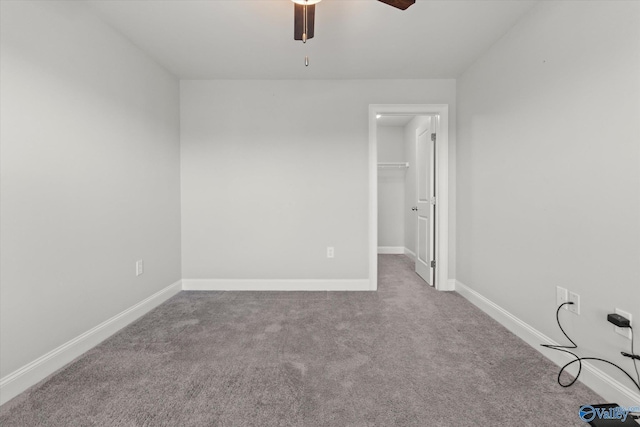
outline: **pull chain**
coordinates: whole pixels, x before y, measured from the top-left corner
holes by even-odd
[[[308,27],[308,17],[307,13],[308,7],[305,3],[304,7],[303,20],[303,32],[302,39],[303,43],[306,43],[307,39]],[[308,67],[309,65],[309,60],[308,56],[305,56],[305,66]]]

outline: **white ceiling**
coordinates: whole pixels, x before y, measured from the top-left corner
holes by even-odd
[[[293,40],[293,3],[289,0],[88,0],[101,17],[180,79],[355,79],[421,78],[455,78],[465,70],[534,5],[535,1],[521,0],[420,0],[404,12],[374,0],[325,0],[316,6],[315,37],[305,44]],[[305,54],[310,57],[310,67],[304,67]]]

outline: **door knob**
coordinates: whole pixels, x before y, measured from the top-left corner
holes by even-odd
[[[419,209],[416,207],[412,207],[412,211],[416,211]]]

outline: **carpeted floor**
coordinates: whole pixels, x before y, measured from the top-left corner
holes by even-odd
[[[457,294],[437,292],[423,283],[413,272],[409,258],[397,255],[380,256],[379,292],[182,292],[65,368],[0,408],[0,426],[441,426],[585,426],[578,418],[578,406],[604,400],[581,384],[565,390],[556,384],[557,367]]]

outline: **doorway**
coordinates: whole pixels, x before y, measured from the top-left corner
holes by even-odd
[[[370,289],[377,290],[377,253],[404,253],[415,260],[417,273],[430,285],[439,290],[451,290],[451,283],[448,279],[448,147],[448,105],[370,105],[369,112],[370,219],[369,223],[370,265]],[[398,228],[404,228],[404,240],[398,233]],[[404,199],[399,195],[400,187],[404,187]]]

